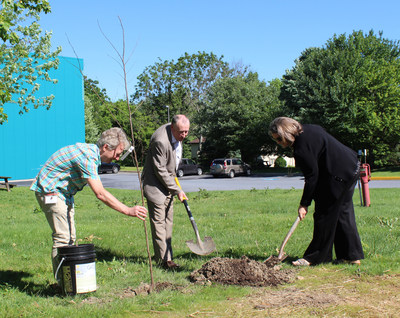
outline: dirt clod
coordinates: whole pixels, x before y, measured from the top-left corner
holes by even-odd
[[[273,267],[281,263],[282,261],[282,259],[280,259],[276,256],[272,256],[270,257],[265,261],[264,262],[265,265],[269,267]]]
[[[210,282],[214,282],[231,285],[250,286],[260,287],[263,286],[275,286],[281,284],[288,283],[294,280],[295,276],[295,270],[281,270],[281,266],[272,266],[261,263],[243,256],[241,259],[219,258],[221,257],[214,258],[206,263],[199,269],[191,273],[190,278],[192,282],[206,284]]]

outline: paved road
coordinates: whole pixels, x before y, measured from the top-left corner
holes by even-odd
[[[238,176],[234,178],[214,178],[210,175],[196,176],[186,176],[179,178],[180,183],[185,192],[194,192],[203,189],[210,191],[221,190],[241,190],[245,189],[249,190],[254,189],[289,189],[293,188],[298,189],[302,189],[304,184],[304,180],[302,176],[297,175],[291,176],[283,175],[265,174],[257,174],[250,176]],[[127,173],[121,172],[117,174],[102,174],[101,177],[104,187],[124,189],[132,189],[139,190],[139,185],[138,178],[136,173]],[[400,188],[400,180],[373,180],[369,182],[369,188]]]
[[[245,190],[257,189],[261,190],[266,189],[289,189],[293,188],[298,189],[303,189],[304,180],[302,176],[295,175],[293,176],[268,174],[266,173],[262,173],[249,176],[238,176],[234,178],[214,178],[210,175],[196,176],[185,176],[179,179],[181,185],[185,192],[195,192],[204,189],[209,191],[222,190]],[[139,181],[136,173],[121,172],[117,174],[100,174],[103,185],[107,188],[130,189],[139,190]],[[370,188],[400,188],[400,180],[372,180],[368,183]],[[18,182],[12,182],[20,186],[29,186],[32,181],[20,181]]]

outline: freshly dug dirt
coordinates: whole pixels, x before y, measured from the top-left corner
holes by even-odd
[[[273,267],[281,263],[282,261],[282,259],[280,259],[276,256],[272,256],[270,257],[265,261],[264,262],[265,265],[269,267]]]
[[[276,285],[292,282],[295,278],[295,270],[282,270],[280,266],[273,266],[255,261],[244,256],[240,259],[220,258],[221,257],[214,258],[205,264],[198,270],[191,273],[190,278],[191,281],[197,283],[206,284],[210,282],[215,282],[229,285],[252,286],[258,287],[267,286],[278,286]]]

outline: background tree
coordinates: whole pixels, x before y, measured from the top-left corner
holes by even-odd
[[[280,107],[280,103],[278,99],[280,84],[280,80],[274,80],[267,86],[265,82],[258,79],[258,74],[251,72],[245,76],[240,75],[233,78],[224,78],[217,81],[210,89],[207,100],[207,105],[201,114],[203,119],[206,139],[203,152],[209,161],[215,157],[224,157],[239,151],[241,156],[244,161],[251,162],[265,150],[265,145],[269,143],[268,132],[269,123],[275,116]]]
[[[138,76],[138,83],[136,87],[135,100],[141,100],[143,103],[141,107],[143,113],[152,118],[154,122],[160,125],[167,122],[167,114],[165,106],[169,106],[170,114],[185,113],[191,120],[191,137],[186,140],[187,142],[197,137],[201,141],[203,122],[201,115],[205,105],[204,101],[206,94],[212,85],[220,78],[232,77],[238,74],[243,74],[247,71],[247,67],[237,66],[231,68],[228,63],[223,61],[223,56],[217,57],[214,53],[198,52],[199,53],[190,55],[186,53],[175,62],[174,60],[154,63],[154,65],[146,68],[142,74]]]
[[[85,97],[90,104],[87,104],[85,99],[85,112],[88,105],[93,116],[93,121],[100,133],[108,129],[113,126],[114,122],[111,114],[109,108],[112,103],[105,89],[100,89],[98,80],[93,80],[84,76],[84,91]]]
[[[113,114],[113,120],[112,125],[121,127],[125,131],[131,131],[130,128],[131,122],[135,143],[135,147],[138,161],[142,164],[144,163],[145,155],[149,145],[150,139],[153,133],[158,127],[152,120],[150,117],[142,113],[138,105],[132,104],[131,107],[131,121],[130,118],[129,111],[126,106],[126,100],[120,100],[111,104],[109,109]],[[131,157],[128,157],[124,163],[128,165],[134,164]]]
[[[95,114],[93,106],[89,98],[85,95],[84,98],[84,102],[85,108],[84,112],[85,118],[85,142],[87,143],[91,143],[95,144],[98,140],[101,132],[96,123],[94,119],[94,114]]]
[[[0,125],[7,121],[7,115],[4,111],[3,105],[8,102],[17,103],[20,108],[20,114],[29,111],[29,104],[36,108],[40,106],[51,107],[53,96],[37,97],[37,92],[40,88],[39,79],[56,83],[56,80],[52,80],[47,72],[58,67],[59,61],[57,57],[62,48],[58,48],[53,52],[50,51],[51,45],[50,43],[51,35],[50,31],[43,34],[38,22],[40,13],[48,13],[52,10],[47,0],[1,0],[0,23],[0,37],[2,41],[0,49]]]
[[[347,145],[354,149],[368,149],[370,163],[377,165],[392,163],[395,156],[395,151],[400,139],[400,50],[399,41],[392,41],[383,38],[380,32],[378,36],[372,31],[364,35],[360,30],[346,37],[345,33],[328,40],[323,48],[312,48],[305,50],[296,62],[295,66],[283,78],[283,83],[280,98],[286,102],[286,115],[297,117],[300,121],[319,124]]]
[[[86,142],[97,142],[100,133],[112,127],[120,127],[126,132],[130,132],[129,110],[127,109],[125,100],[119,100],[115,102],[111,102],[106,90],[99,87],[99,82],[85,77],[84,85],[85,95],[85,112]],[[139,162],[143,162],[145,153],[149,143],[151,135],[157,127],[150,117],[142,113],[136,105],[132,105],[131,109],[133,113],[132,116],[132,122],[134,126],[134,134],[136,150]],[[124,162],[125,165],[133,165],[132,159],[129,155]]]

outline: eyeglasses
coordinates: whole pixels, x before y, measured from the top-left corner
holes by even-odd
[[[120,151],[118,148],[118,146],[115,150],[114,148],[114,152],[113,157],[115,160],[119,160],[120,156],[122,155],[123,151]],[[118,153],[117,151],[118,149]]]

